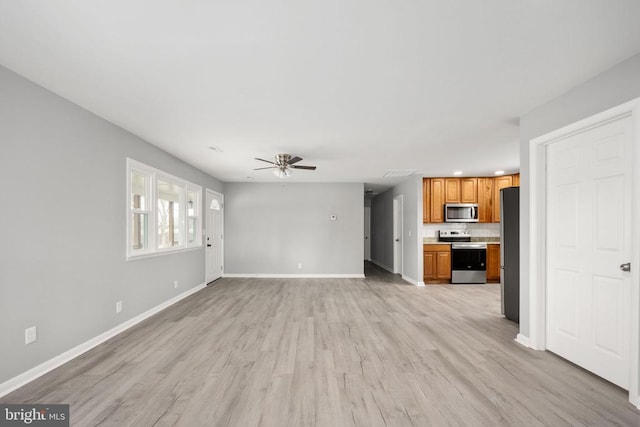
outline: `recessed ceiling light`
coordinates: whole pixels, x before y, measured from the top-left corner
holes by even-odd
[[[216,152],[222,153],[223,151],[220,147],[216,146],[211,146],[208,148]]]
[[[499,171],[495,171],[494,174],[497,175],[504,175],[505,172],[502,170],[497,170]]]
[[[458,176],[462,175],[463,172],[461,171],[457,171],[453,172],[453,174],[454,176]]]

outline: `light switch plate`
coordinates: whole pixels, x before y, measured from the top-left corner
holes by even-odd
[[[35,326],[25,329],[25,344],[29,344],[36,341],[37,339],[37,331],[36,326]]]

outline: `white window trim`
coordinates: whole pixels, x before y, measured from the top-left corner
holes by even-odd
[[[195,250],[203,247],[202,232],[202,187],[198,185],[127,157],[126,162],[126,236],[125,240],[126,246],[126,261],[134,260]],[[180,229],[184,240],[182,245],[174,247],[158,249],[157,244],[158,209],[157,204],[158,197],[157,190],[157,182],[158,178],[183,186],[185,201],[189,191],[197,193],[197,205],[195,211],[197,215],[196,228],[196,242],[190,244],[188,240],[188,209],[186,201],[181,212]],[[148,248],[141,250],[133,250],[132,245],[132,214],[137,212],[148,214]],[[138,172],[148,177],[146,188],[147,205],[145,210],[133,209],[131,205],[132,194],[131,189],[131,172]]]

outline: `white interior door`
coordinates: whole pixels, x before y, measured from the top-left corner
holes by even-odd
[[[370,224],[371,214],[371,207],[364,207],[364,260],[370,261],[371,257],[370,255],[371,249],[370,232],[371,228]]]
[[[207,189],[206,220],[206,235],[205,239],[206,257],[206,282],[209,283],[221,277],[222,276],[223,266],[222,262],[223,258],[223,195]]]
[[[399,274],[403,274],[403,244],[402,240],[403,232],[403,195],[398,195],[393,200],[393,237],[394,261],[393,272]]]
[[[631,260],[631,229],[631,117],[611,121],[547,145],[547,270],[546,274],[547,292],[547,349],[624,388],[629,389],[630,343],[631,276],[629,272],[622,271],[621,265]]]

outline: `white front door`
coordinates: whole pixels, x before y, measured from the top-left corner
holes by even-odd
[[[223,195],[207,189],[206,218],[206,235],[205,239],[206,257],[206,283],[209,283],[221,277],[223,268],[222,260],[223,248]]]
[[[629,262],[631,258],[631,131],[632,122],[630,116],[608,122],[547,145],[547,259],[546,279],[547,287],[547,349],[624,388],[629,389],[630,343],[631,276],[629,272],[622,271],[621,265]]]
[[[403,232],[403,195],[398,195],[393,200],[393,235],[394,261],[393,272],[396,273],[403,274],[403,244],[402,240]]]
[[[364,259],[368,261],[371,259],[370,254],[371,245],[370,238],[370,232],[371,226],[370,228],[371,208],[369,207],[364,207]]]

